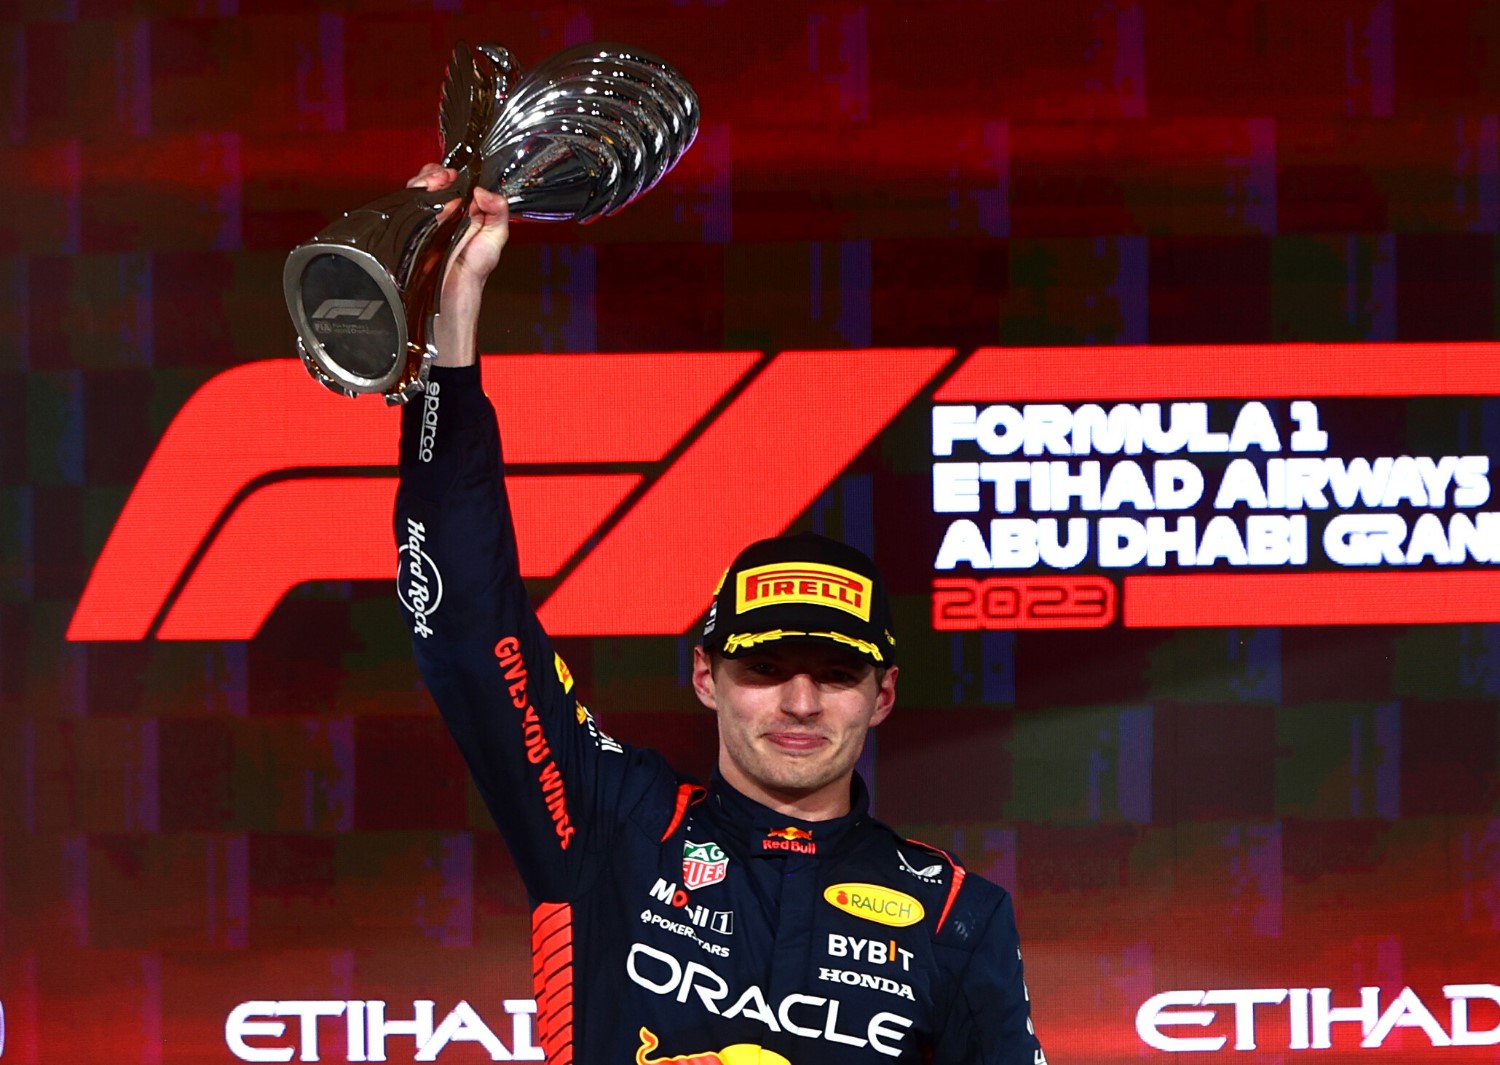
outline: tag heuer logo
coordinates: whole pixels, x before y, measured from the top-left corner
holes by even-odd
[[[728,860],[721,848],[713,842],[701,844],[685,841],[682,866],[684,889],[693,890],[721,882],[726,877]]]

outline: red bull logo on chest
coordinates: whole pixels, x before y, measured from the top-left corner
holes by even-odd
[[[783,851],[809,855],[817,853],[817,846],[811,831],[790,825],[783,828],[769,830],[761,845],[763,851]]]

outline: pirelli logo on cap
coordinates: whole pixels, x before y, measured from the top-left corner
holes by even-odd
[[[804,603],[840,609],[865,621],[870,619],[871,580],[846,569],[818,563],[776,563],[742,570],[737,577],[737,612],[742,613],[760,607],[784,603]]]

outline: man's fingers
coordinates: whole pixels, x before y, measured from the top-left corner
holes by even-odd
[[[473,205],[475,212],[484,216],[486,222],[508,222],[508,203],[504,196],[481,187],[474,190]]]
[[[423,165],[416,175],[407,181],[406,188],[423,188],[431,191],[440,189],[447,186],[457,179],[457,170],[445,168],[439,163],[430,162]]]

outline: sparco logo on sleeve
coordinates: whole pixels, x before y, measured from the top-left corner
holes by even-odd
[[[440,384],[435,381],[429,381],[426,386],[418,455],[420,462],[431,463],[433,456],[433,450],[436,440],[440,399]]]
[[[412,614],[414,631],[425,638],[433,634],[427,620],[438,610],[443,592],[442,577],[434,562],[422,549],[426,537],[425,524],[407,519],[407,541],[399,550],[398,595],[403,606]]]

